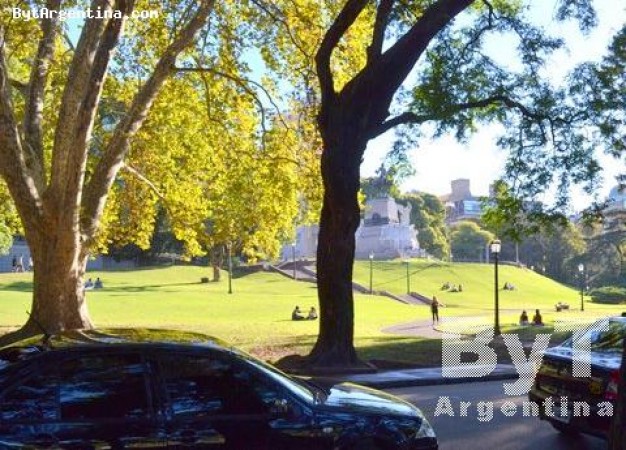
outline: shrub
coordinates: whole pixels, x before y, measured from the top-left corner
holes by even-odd
[[[598,288],[594,289],[590,292],[593,302],[607,304],[617,304],[626,303],[626,288],[617,286],[605,286]]]

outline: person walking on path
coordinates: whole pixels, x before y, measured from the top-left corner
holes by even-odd
[[[434,327],[435,323],[439,323],[439,313],[438,315],[439,307],[439,303],[436,296],[433,296],[433,299],[431,303],[431,309],[433,325]]]

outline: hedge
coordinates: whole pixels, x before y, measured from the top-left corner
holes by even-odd
[[[593,302],[607,304],[617,304],[626,303],[626,288],[617,286],[605,286],[598,288],[594,289],[590,292]]]

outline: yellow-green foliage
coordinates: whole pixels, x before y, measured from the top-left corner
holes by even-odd
[[[249,58],[256,50],[255,33],[264,33],[263,29],[252,30],[249,23],[253,9],[247,7],[245,1],[217,2],[209,24],[199,35],[195,44],[177,58],[177,66],[204,68],[206,72],[174,72],[154,103],[142,128],[132,142],[125,164],[110,192],[94,251],[105,252],[109,246],[133,243],[147,249],[154,228],[156,211],[162,209],[168,214],[171,228],[176,237],[184,242],[189,255],[201,254],[212,245],[229,243],[252,258],[276,256],[282,239],[293,236],[294,223],[314,220],[320,195],[319,158],[313,110],[289,99],[281,99],[280,74],[265,74],[259,82],[263,88],[248,80],[258,78],[258,68],[250,67]],[[159,10],[161,14],[148,20],[128,20],[103,90],[87,162],[86,176],[88,180],[116,125],[126,114],[134,97],[184,20],[183,2],[138,0],[135,10]],[[52,142],[60,105],[74,51],[76,34],[67,21],[57,39],[47,84],[43,122],[45,162],[49,178]],[[41,32],[37,20],[12,20],[9,9],[15,2],[0,0],[0,12],[5,29],[10,76],[17,84],[25,85],[29,79],[32,61]],[[15,212],[4,185],[0,185],[0,200],[4,200],[0,219],[12,226],[16,221]],[[282,113],[285,118],[299,116],[307,110],[307,121],[278,120],[276,108],[269,107],[266,91],[277,105],[288,105]],[[24,108],[24,96],[15,90],[15,109],[19,122]],[[63,2],[63,7],[88,8],[87,0]],[[285,31],[279,31],[275,38],[285,39]],[[306,206],[298,203],[307,198]]]

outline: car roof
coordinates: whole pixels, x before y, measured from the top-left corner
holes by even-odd
[[[49,336],[41,334],[22,340],[0,349],[0,369],[12,363],[46,353],[62,350],[67,351],[123,347],[136,347],[172,346],[178,349],[182,347],[190,349],[211,349],[224,352],[233,352],[234,350],[230,345],[220,339],[197,332],[163,329],[131,328],[102,328],[104,329],[68,331]]]
[[[11,347],[22,347],[35,346],[44,344],[52,349],[61,348],[102,345],[157,344],[172,344],[199,347],[209,347],[219,349],[229,349],[230,345],[220,339],[201,333],[188,331],[165,329],[131,328],[103,328],[103,329],[68,331],[52,335],[45,342],[45,334],[40,334],[12,344]]]
[[[605,320],[622,322],[626,323],[626,316],[622,315],[623,316],[615,316],[607,317],[599,319],[597,320],[600,321]]]

